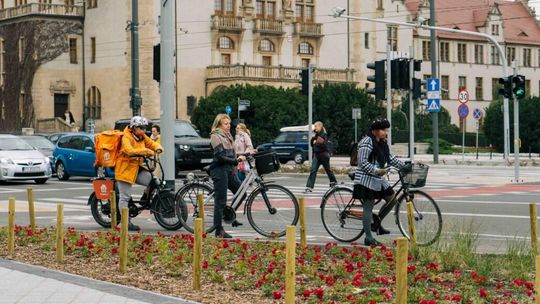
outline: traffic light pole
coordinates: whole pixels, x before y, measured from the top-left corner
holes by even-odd
[[[414,109],[413,88],[414,66],[414,49],[411,45],[409,49],[410,54],[409,69],[409,88],[410,86],[409,93],[409,122],[410,128],[409,126],[410,131],[409,140],[409,153],[410,161],[413,162],[414,160],[414,153],[415,141],[414,143],[415,136],[414,131],[415,133],[414,122]]]
[[[432,115],[433,151],[433,160],[434,164],[438,164],[439,160],[439,145],[438,112],[432,112],[431,117]],[[435,30],[431,29],[430,32],[430,40],[431,72],[432,78],[439,78],[437,72],[437,66],[436,43],[436,35]],[[429,26],[436,26],[435,0],[430,0],[430,15]]]
[[[388,145],[391,146],[392,144],[392,116],[391,118],[393,104],[392,103],[392,99],[391,76],[391,46],[387,44],[387,53],[386,68],[387,72],[386,79],[386,87],[387,109],[387,118],[390,123],[391,126],[388,131],[387,140]]]
[[[308,71],[308,134],[309,132],[308,141],[308,156],[310,166],[312,163],[312,147],[310,143],[313,130],[313,116],[312,118],[313,112],[313,97],[312,99],[313,91],[313,70],[316,66],[313,64],[309,64]]]
[[[519,155],[520,145],[521,144],[519,134],[519,104],[515,95],[516,94],[512,94],[514,110],[514,164],[515,178],[514,182],[518,183],[521,182],[520,179]],[[513,76],[516,76],[517,74],[516,62],[514,60],[512,63],[513,72]]]
[[[140,93],[139,82],[139,36],[138,5],[138,0],[132,0],[132,7],[131,34],[132,41],[131,42],[131,69],[132,67],[131,76],[132,86],[130,90],[130,94],[131,98],[130,104],[132,111],[133,116],[141,115],[142,98]]]

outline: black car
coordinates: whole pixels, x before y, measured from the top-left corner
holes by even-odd
[[[280,129],[280,134],[270,143],[265,143],[258,146],[256,150],[261,151],[274,150],[278,156],[281,163],[286,163],[290,160],[292,160],[297,164],[302,164],[308,157],[308,126],[295,126],[293,127],[285,127]]]
[[[201,169],[212,162],[213,156],[210,144],[210,139],[201,137],[196,129],[189,121],[181,120],[175,120],[174,128],[175,144],[175,156],[176,172],[183,169]],[[114,128],[118,130],[123,130],[129,125],[130,119],[122,119],[115,122]],[[151,129],[152,124],[159,124],[159,120],[150,120],[147,132],[150,137]]]

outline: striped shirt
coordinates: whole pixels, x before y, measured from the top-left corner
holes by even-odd
[[[379,165],[375,157],[369,162],[369,157],[373,150],[372,138],[366,135],[358,144],[358,166],[355,172],[354,184],[359,184],[376,191],[380,191],[391,186],[388,180],[382,178],[375,173],[379,169]],[[393,154],[389,154],[389,165],[398,168],[403,168],[404,163],[396,158]]]

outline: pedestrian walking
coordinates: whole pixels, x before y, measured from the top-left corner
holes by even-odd
[[[363,211],[362,221],[365,234],[364,245],[382,245],[372,236],[372,231],[380,235],[387,234],[391,231],[386,230],[379,221],[372,224],[373,217],[372,213],[375,200],[384,199],[388,202],[395,199],[395,194],[393,189],[387,179],[382,178],[387,172],[387,165],[393,166],[399,169],[404,168],[404,163],[391,154],[387,141],[388,128],[390,128],[390,123],[386,118],[380,117],[371,122],[370,130],[366,136],[362,138],[358,145],[358,164],[355,172],[353,198],[361,200]]]
[[[153,125],[152,127],[151,134],[150,138],[156,142],[160,144],[160,126],[158,125]]]
[[[237,156],[244,154],[249,153],[253,154],[255,152],[252,144],[251,135],[250,131],[244,123],[240,123],[236,126],[235,145],[234,143],[236,155]],[[248,162],[248,160],[243,160],[245,161],[239,163],[237,167],[237,175],[240,181],[243,181],[247,175],[250,169]]]
[[[328,141],[328,136],[322,122],[317,120],[314,125],[314,136],[310,140],[310,144],[313,150],[313,154],[311,167],[310,174],[307,181],[305,191],[307,193],[313,191],[318,169],[322,165],[330,181],[330,187],[333,187],[337,182],[336,178],[330,167],[330,149]]]

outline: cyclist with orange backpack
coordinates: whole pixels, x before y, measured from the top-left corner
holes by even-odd
[[[151,156],[156,153],[160,153],[164,150],[161,145],[153,140],[145,134],[146,129],[148,126],[148,120],[141,116],[135,116],[131,118],[129,127],[125,127],[121,147],[116,163],[115,170],[115,176],[119,193],[119,208],[128,208],[128,203],[131,198],[131,190],[134,183],[145,186],[150,184],[152,177],[151,173],[147,169],[143,167],[142,159],[134,156]],[[130,218],[128,226],[128,230],[133,231],[139,231],[140,227],[132,223]]]

